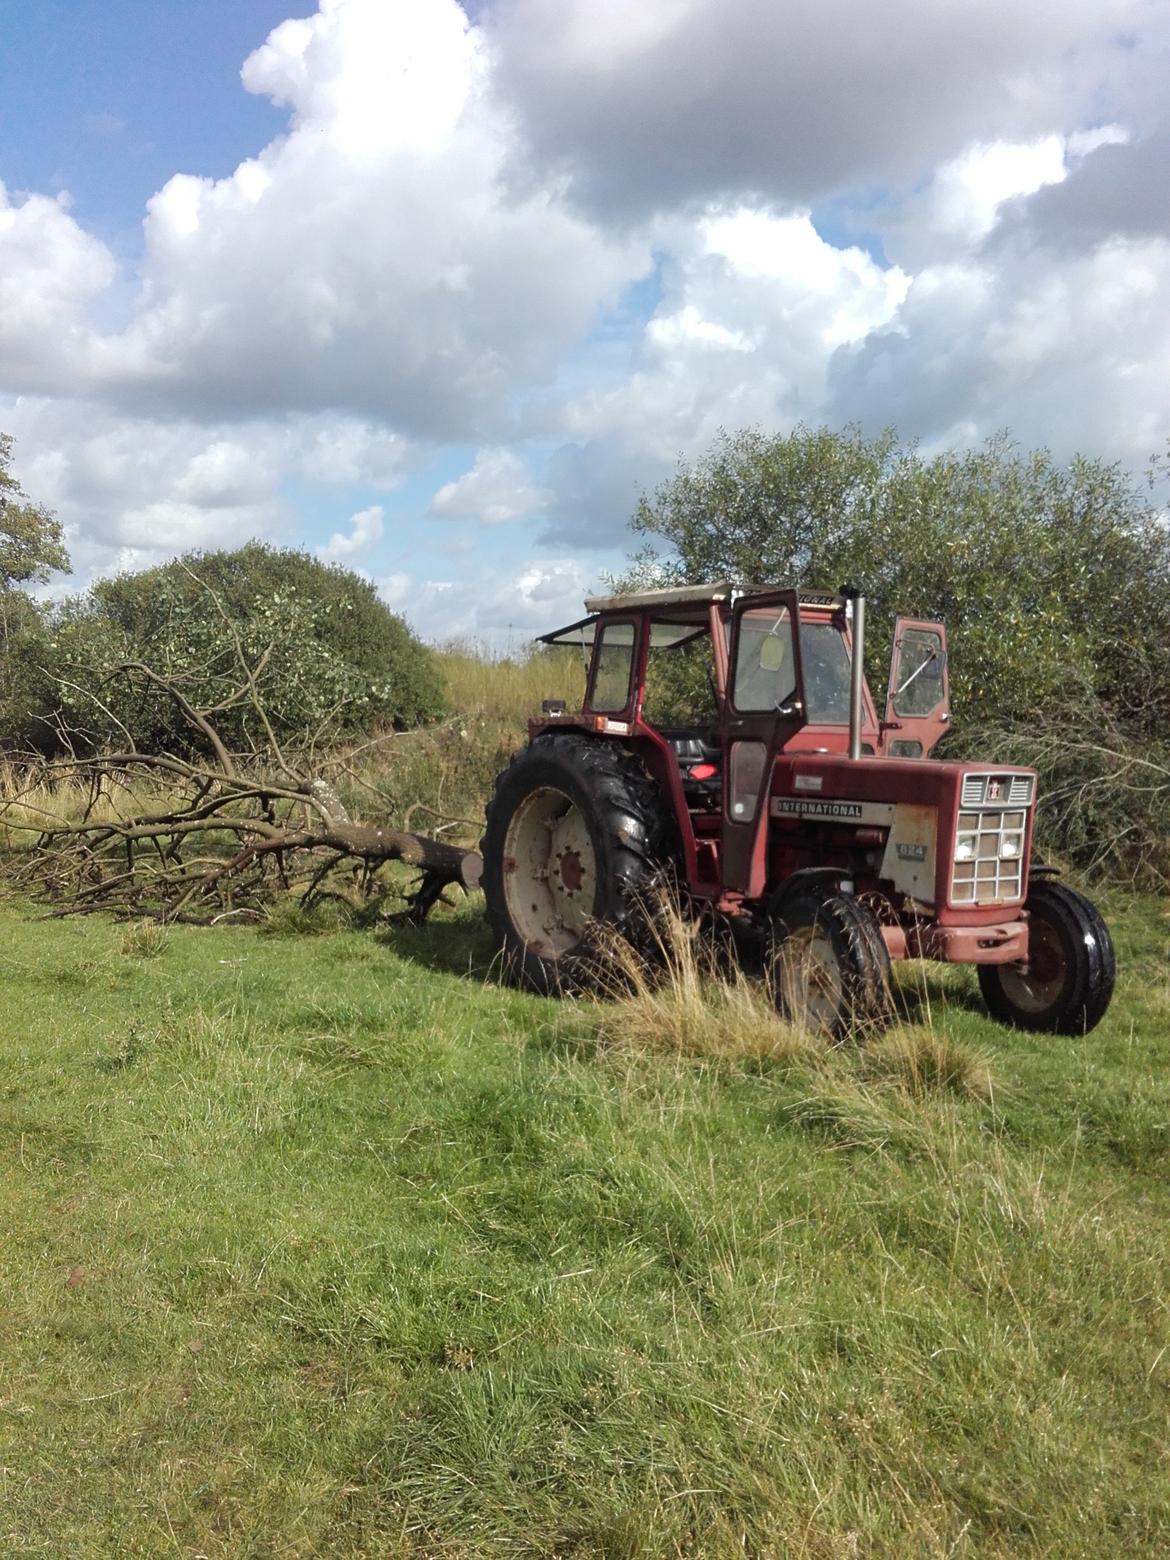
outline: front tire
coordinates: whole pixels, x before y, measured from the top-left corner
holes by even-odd
[[[636,756],[612,741],[571,732],[539,735],[500,775],[488,806],[482,852],[484,864],[482,882],[490,925],[503,954],[505,973],[518,983],[545,994],[577,992],[598,984],[597,926],[603,923],[632,938],[663,851],[664,818],[659,792]]]
[[[1023,973],[1014,965],[980,965],[978,975],[982,995],[991,1016],[1012,1027],[1035,1032],[1082,1036],[1097,1026],[1109,1006],[1115,982],[1115,955],[1109,932],[1097,909],[1087,898],[1061,883],[1040,880],[1031,887],[1025,906],[1029,915],[1029,947],[1028,974]]]
[[[786,904],[772,922],[770,964],[774,999],[782,1015],[803,1028],[822,1033],[835,1044],[862,1027],[877,1028],[888,1022],[890,1010],[890,959],[877,919],[867,905],[849,896],[800,894]]]

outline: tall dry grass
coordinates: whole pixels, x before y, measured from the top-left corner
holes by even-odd
[[[464,643],[451,643],[437,653],[450,708],[465,719],[499,722],[511,726],[518,736],[523,735],[528,718],[539,716],[543,699],[563,699],[569,708],[579,708],[583,697],[585,666],[581,651],[568,648],[551,648],[527,654],[493,657],[485,647]]]
[[[899,1016],[888,1026],[870,1025],[856,1031],[847,1044],[833,1044],[823,1032],[805,1029],[779,1015],[770,981],[745,973],[729,943],[714,939],[706,927],[685,914],[674,899],[663,896],[645,911],[645,932],[637,937],[637,946],[608,929],[602,928],[593,1024],[601,1045],[686,1059],[802,1069],[810,1074],[810,1098],[820,1098],[826,1089],[837,1099],[843,1090],[865,1112],[874,1103],[866,1097],[892,1088],[915,1098],[942,1093],[985,1101],[993,1097],[994,1079],[987,1059],[946,1032],[944,1010],[928,1010],[925,1022],[908,1022]]]

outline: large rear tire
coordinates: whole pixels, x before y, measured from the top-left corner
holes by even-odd
[[[1115,981],[1115,954],[1108,929],[1095,906],[1087,898],[1063,884],[1043,880],[1032,885],[1025,905],[1029,915],[1029,947],[1028,974],[1024,974],[1014,965],[980,965],[977,977],[990,1016],[1013,1027],[1036,1032],[1081,1035],[1093,1030],[1109,1007]]]
[[[848,895],[801,893],[788,900],[770,926],[770,969],[774,998],[782,1015],[802,1027],[822,1034],[835,1043],[859,1030],[880,1028],[889,1021],[891,1005],[890,959],[877,919],[867,905]]]
[[[611,740],[574,733],[541,734],[515,757],[498,779],[486,812],[482,881],[489,922],[502,953],[507,976],[539,993],[573,993],[596,985],[599,971],[597,927],[604,924],[633,939],[645,916],[644,899],[652,887],[666,832],[660,794],[637,757]]]

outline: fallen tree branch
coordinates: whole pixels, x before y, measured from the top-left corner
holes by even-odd
[[[215,705],[195,706],[172,679],[139,661],[125,663],[114,673],[171,697],[204,750],[189,754],[142,752],[125,726],[126,747],[118,752],[70,757],[30,766],[28,783],[0,802],[0,826],[28,837],[31,847],[18,854],[17,882],[50,898],[54,917],[101,910],[210,924],[228,915],[259,914],[267,903],[301,883],[299,897],[306,906],[326,897],[381,903],[395,888],[379,874],[388,863],[401,863],[420,874],[411,890],[398,889],[404,908],[395,919],[420,923],[451,886],[468,892],[479,885],[481,862],[476,851],[427,834],[351,818],[333,786],[311,761],[277,745],[258,693],[257,675],[265,659],[249,667],[240,648],[241,671],[233,690]],[[214,719],[243,701],[255,711],[268,741],[245,754],[230,752]],[[444,828],[451,825],[437,809],[428,809]],[[349,874],[349,891],[337,886]]]

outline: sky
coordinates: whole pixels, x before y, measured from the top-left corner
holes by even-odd
[[[427,639],[471,638],[503,650],[579,615],[583,595],[623,565],[634,504],[726,427],[891,426],[928,449],[969,445],[1003,429],[1064,459],[1081,450],[1142,471],[1170,434],[1170,0],[505,0],[0,0],[0,428],[16,437],[15,474],[66,526],[76,590],[98,575],[258,537],[358,569]]]

